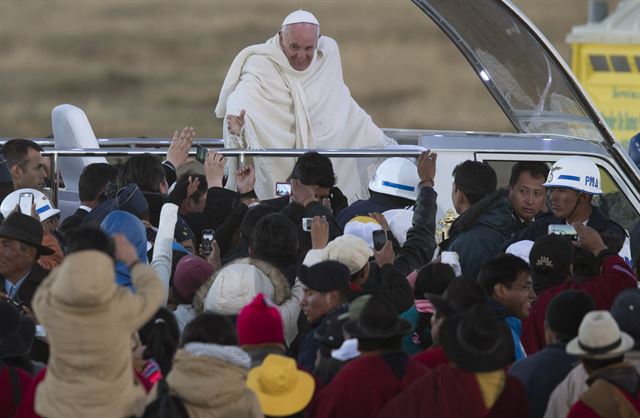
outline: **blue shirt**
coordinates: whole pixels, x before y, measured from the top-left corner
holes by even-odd
[[[4,284],[5,292],[8,296],[11,299],[15,299],[20,288],[22,284],[23,284],[30,272],[30,271],[26,274],[19,280],[14,284],[7,279],[4,279]]]

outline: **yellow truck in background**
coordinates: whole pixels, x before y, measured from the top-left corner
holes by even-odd
[[[626,147],[631,137],[640,131],[640,0],[621,0],[613,12],[608,14],[609,2],[604,0],[589,0],[589,24],[574,27],[565,40],[572,46],[572,56],[571,65],[572,69],[619,141]]]

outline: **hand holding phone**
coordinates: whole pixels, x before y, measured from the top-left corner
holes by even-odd
[[[215,239],[215,231],[212,229],[204,229],[202,232],[201,246],[201,250],[202,254],[207,255],[211,255],[213,248],[212,246]]]
[[[19,196],[19,208],[21,213],[26,215],[31,216],[32,212],[32,207],[34,199],[33,193],[29,192],[22,192]]]
[[[196,144],[196,160],[204,164],[206,160],[208,153],[208,149],[200,144]]]
[[[387,235],[385,230],[378,230],[372,232],[373,242],[375,251],[381,251],[387,241]]]
[[[277,182],[276,185],[276,196],[287,196],[291,195],[291,186],[289,183],[283,182]]]

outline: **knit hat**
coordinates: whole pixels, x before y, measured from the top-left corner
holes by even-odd
[[[217,275],[204,301],[204,309],[215,312],[222,315],[237,315],[243,307],[251,302],[258,293],[269,295],[274,295],[274,288],[273,284],[270,280],[260,269],[253,265],[249,264],[231,264],[224,267]]]
[[[240,310],[236,323],[237,329],[238,342],[239,346],[272,343],[284,344],[283,322],[279,311],[270,299],[260,292],[251,302]]]
[[[629,288],[620,293],[615,299],[610,312],[618,324],[621,330],[631,335],[636,342],[636,346],[640,345],[640,289],[636,288]]]
[[[331,241],[323,250],[310,250],[305,260],[305,265],[313,265],[323,261],[331,260],[339,262],[348,267],[350,275],[354,274],[363,269],[372,255],[373,257],[373,252],[366,242],[360,238],[352,235],[343,235]]]
[[[607,359],[617,357],[622,355],[634,347],[634,339],[625,332],[621,332],[615,320],[608,311],[600,310],[588,312],[581,323],[579,329],[578,336],[569,342],[566,347],[566,351],[568,354],[582,357],[590,359]]]
[[[573,262],[574,254],[574,246],[568,239],[560,235],[554,234],[542,236],[535,240],[530,252],[529,258],[529,262],[535,282],[535,275],[548,276],[561,276],[563,280],[570,272],[570,266]]]
[[[213,266],[202,258],[192,255],[188,255],[181,258],[177,264],[174,275],[173,281],[173,285],[178,294],[184,299],[188,301],[192,300],[198,288],[213,274],[214,270]]]
[[[301,265],[298,271],[298,279],[308,288],[320,292],[327,292],[340,289],[347,289],[350,279],[349,269],[343,264],[339,262],[330,260],[321,262],[309,267]]]
[[[554,296],[547,307],[546,314],[546,320],[550,329],[559,336],[561,340],[567,341],[577,336],[580,324],[586,314],[594,309],[594,303],[592,297],[584,292],[576,290],[566,290]]]
[[[374,219],[368,216],[356,216],[347,222],[344,227],[344,235],[352,235],[362,239],[371,249],[374,248],[372,232],[382,229],[381,225]]]
[[[283,417],[295,414],[303,410],[311,400],[315,389],[315,381],[311,375],[303,371],[299,370],[294,359],[276,354],[268,354],[262,364],[250,370],[248,374],[246,384],[257,396],[263,413],[269,416]]]
[[[413,210],[405,209],[393,209],[384,212],[383,214],[394,236],[400,245],[403,246],[406,241],[407,232],[412,227],[414,211]]]

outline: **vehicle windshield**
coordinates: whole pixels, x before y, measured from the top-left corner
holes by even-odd
[[[499,1],[490,0],[457,1],[445,0],[412,0],[439,25],[456,44],[469,61],[515,127],[520,133],[533,133],[567,135],[591,140],[605,141],[580,97],[580,93],[573,87],[572,82],[556,59],[535,36],[531,28],[514,15],[511,10]]]

